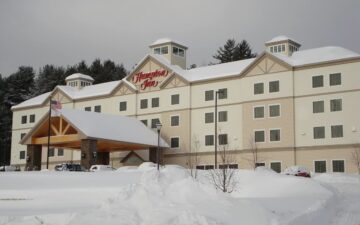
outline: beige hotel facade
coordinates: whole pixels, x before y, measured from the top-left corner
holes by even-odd
[[[169,164],[177,164],[188,167],[190,155],[197,155],[197,165],[199,169],[210,168],[214,165],[214,138],[215,128],[214,120],[215,98],[218,97],[218,150],[225,149],[234,157],[232,163],[239,168],[250,169],[253,163],[253,153],[256,152],[258,165],[264,165],[279,172],[292,165],[302,165],[314,172],[357,172],[351,156],[354,149],[360,145],[360,55],[349,50],[339,47],[322,47],[313,49],[301,50],[299,42],[284,36],[279,36],[265,43],[264,51],[255,58],[191,69],[186,69],[186,59],[188,48],[181,43],[168,39],[160,39],[149,46],[149,53],[139,62],[134,70],[123,80],[93,85],[91,77],[81,74],[73,74],[66,79],[67,86],[58,86],[52,91],[26,101],[12,108],[13,114],[11,164],[20,166],[24,169],[26,162],[26,146],[18,143],[48,111],[50,94],[53,99],[61,101],[62,107],[101,113],[134,117],[156,132],[155,125],[159,120],[162,124],[161,135],[171,148],[164,150],[164,163]],[[149,151],[146,149],[133,152],[121,151],[111,153],[109,163],[115,167],[134,164],[149,160]],[[80,162],[80,151],[54,148],[50,152],[50,168],[61,162]],[[44,145],[42,157],[42,168],[46,168],[46,148]]]

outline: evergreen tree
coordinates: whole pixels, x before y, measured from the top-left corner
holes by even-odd
[[[235,49],[234,54],[234,59],[236,60],[240,60],[252,58],[256,57],[256,53],[252,53],[252,50],[250,46],[246,40],[242,40],[237,46]]]
[[[46,65],[40,69],[39,72],[38,76],[36,80],[36,88],[34,92],[35,95],[37,95],[51,91],[58,85],[64,85],[65,83],[65,77],[66,77],[65,73],[65,69],[62,67],[57,67],[53,65]]]
[[[242,40],[238,45],[234,39],[228,39],[225,45],[217,50],[217,54],[213,56],[216,59],[220,61],[220,63],[223,63],[235,61],[256,57],[256,53],[252,53],[252,50],[250,46],[246,40]]]
[[[234,61],[234,54],[236,46],[237,46],[235,40],[233,39],[228,39],[223,47],[221,47],[217,50],[217,54],[212,57],[220,61],[220,63],[224,63]]]

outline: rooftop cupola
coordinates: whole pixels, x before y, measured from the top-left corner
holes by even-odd
[[[71,75],[67,77],[66,76],[65,82],[66,80],[66,85],[69,86],[76,87],[74,88],[80,89],[86,86],[92,85],[92,84],[94,81],[95,80],[91,77],[87,75],[79,73],[76,73]]]
[[[186,52],[188,48],[184,45],[176,41],[172,40],[169,38],[161,38],[163,39],[159,39],[154,42],[149,46],[151,54],[155,54],[164,56],[173,65],[177,65],[184,69],[186,69]]]
[[[265,43],[266,49],[268,51],[272,53],[276,53],[285,54],[283,55],[291,56],[293,52],[294,52],[298,51],[301,45],[293,39],[290,38],[286,36],[280,35],[282,36],[278,36]]]

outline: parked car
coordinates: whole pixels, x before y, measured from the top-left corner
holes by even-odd
[[[311,176],[307,168],[303,166],[292,166],[290,167],[289,167],[284,170],[284,174],[289,175],[305,177],[309,177],[310,178]]]
[[[79,164],[65,163],[60,164],[56,165],[54,169],[56,170],[54,171],[86,171],[86,169],[84,168]]]
[[[0,169],[1,172],[7,172],[20,171],[20,167],[18,166],[11,165],[7,166],[1,166]]]
[[[113,168],[109,165],[93,165],[91,166],[89,171],[91,172],[106,171],[111,171],[115,169]]]

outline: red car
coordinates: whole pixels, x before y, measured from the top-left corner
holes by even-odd
[[[311,176],[309,172],[306,167],[302,166],[293,166],[286,168],[284,172],[284,174],[288,175],[299,176],[306,177],[310,178]]]

